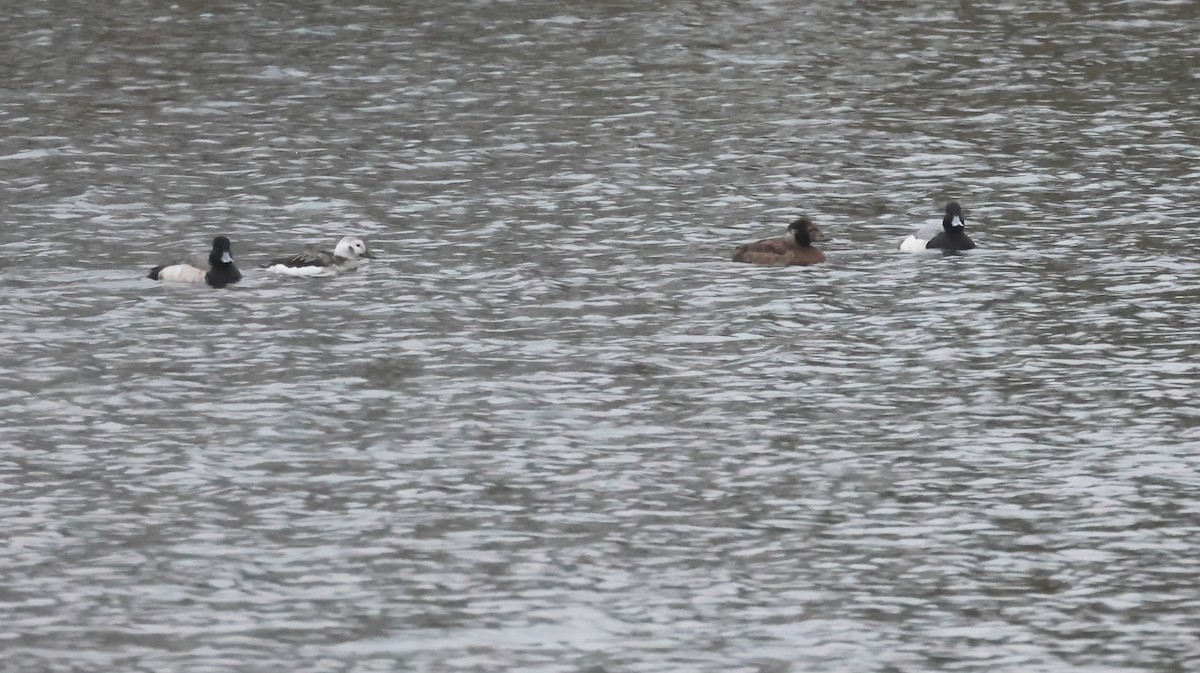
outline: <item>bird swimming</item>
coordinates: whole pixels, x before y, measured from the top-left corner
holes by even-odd
[[[940,249],[944,251],[951,251],[970,250],[976,248],[975,244],[965,232],[965,223],[960,206],[957,202],[951,201],[946,206],[941,231],[931,228],[924,229],[909,236],[901,243],[900,250],[910,252],[917,252],[929,249]]]
[[[191,283],[205,283],[215,288],[222,288],[241,280],[242,276],[234,262],[229,239],[224,236],[218,236],[213,239],[212,249],[208,256],[206,263],[200,260],[180,261],[154,267],[148,274],[149,278],[157,281]]]
[[[292,256],[275,259],[265,265],[266,270],[275,273],[296,276],[323,276],[334,275],[357,268],[360,258],[373,259],[373,256],[362,239],[348,236],[340,240],[333,251],[312,249]]]
[[[761,240],[738,247],[731,259],[736,262],[766,265],[808,265],[821,263],[827,260],[823,252],[812,246],[813,241],[827,240],[823,233],[806,217],[800,217],[790,224],[784,236]]]

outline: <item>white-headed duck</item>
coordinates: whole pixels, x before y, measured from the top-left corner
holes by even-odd
[[[334,275],[357,268],[360,258],[374,258],[362,239],[347,236],[341,239],[332,252],[324,250],[311,250],[288,257],[273,260],[266,265],[267,271],[294,276],[323,276]]]

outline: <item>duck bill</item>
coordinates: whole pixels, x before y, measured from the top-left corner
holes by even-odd
[[[229,251],[223,251],[220,259],[222,263],[232,263],[233,259]]]
[[[965,223],[961,219],[959,216],[954,216],[951,222],[951,227],[961,228],[965,227]]]

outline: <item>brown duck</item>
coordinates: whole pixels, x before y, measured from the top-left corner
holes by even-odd
[[[735,252],[732,259],[736,262],[781,266],[786,265],[808,265],[821,263],[827,260],[824,253],[811,245],[813,241],[827,240],[822,232],[807,217],[802,217],[789,224],[787,235],[763,240],[740,246]]]

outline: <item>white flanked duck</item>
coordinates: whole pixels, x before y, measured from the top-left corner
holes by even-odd
[[[226,236],[218,236],[213,239],[212,249],[207,259],[207,265],[202,261],[181,261],[154,267],[148,274],[149,278],[158,281],[192,283],[205,283],[215,288],[221,288],[240,281],[242,277],[233,260],[230,241]]]
[[[929,249],[940,249],[947,252],[952,252],[975,249],[975,244],[965,232],[965,221],[962,215],[960,204],[952,201],[946,205],[941,231],[931,228],[919,231],[909,236],[901,243],[900,250],[908,252],[917,252]]]
[[[363,240],[355,237],[343,237],[332,252],[325,250],[310,250],[292,256],[275,259],[265,265],[266,270],[275,273],[294,276],[325,276],[334,275],[357,268],[361,258],[374,259]]]

